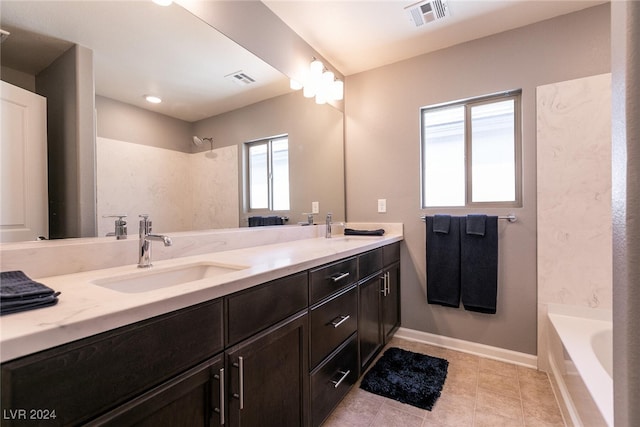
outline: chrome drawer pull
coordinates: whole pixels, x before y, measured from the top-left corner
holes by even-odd
[[[337,381],[332,380],[331,382],[334,384],[334,388],[338,388],[341,383],[345,380],[350,373],[350,370],[345,371],[339,371],[337,372],[343,376]]]
[[[219,380],[219,384],[220,402],[219,404],[220,408],[215,408],[213,412],[219,413],[220,417],[220,425],[225,425],[225,385],[224,368],[219,369],[219,375],[214,375],[214,379],[215,378]]]
[[[239,394],[233,394],[233,397],[239,399],[239,409],[242,410],[244,406],[244,376],[243,357],[238,357],[238,363],[233,363],[233,366],[239,368]]]
[[[346,321],[350,318],[350,315],[342,315],[338,318],[333,320],[330,324],[333,325],[334,328],[336,328]],[[341,320],[336,320],[339,319]]]
[[[339,281],[349,276],[350,274],[349,272],[345,272],[343,273],[337,273],[331,276],[330,277],[334,283]]]

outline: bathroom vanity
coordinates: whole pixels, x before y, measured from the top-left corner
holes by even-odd
[[[61,425],[147,425],[318,426],[326,419],[400,324],[400,234],[389,233],[386,237],[346,237],[308,239],[157,262],[160,270],[184,263],[212,262],[237,266],[243,263],[247,267],[189,285],[172,285],[160,290],[120,295],[138,302],[118,310],[95,307],[94,315],[84,313],[78,322],[71,321],[75,313],[50,326],[45,319],[56,311],[71,313],[62,298],[59,306],[4,317],[3,345],[34,347],[36,338],[48,332],[58,344],[2,360],[3,425]],[[55,289],[66,282],[98,281],[109,273],[119,275],[126,266],[41,280]],[[159,313],[88,335],[91,323],[114,325],[115,318],[135,319],[136,313]],[[108,307],[115,291],[98,286],[98,297]],[[86,309],[92,306],[89,295],[83,295]],[[85,336],[69,340],[77,329]],[[23,337],[10,329],[24,327]]]

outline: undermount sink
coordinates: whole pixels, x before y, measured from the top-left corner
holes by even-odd
[[[95,280],[90,283],[119,292],[128,293],[138,293],[151,291],[222,275],[248,268],[243,266],[233,266],[205,262],[157,269],[154,267],[148,270],[140,270],[122,275]]]

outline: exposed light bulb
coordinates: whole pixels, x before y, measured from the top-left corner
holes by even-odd
[[[302,83],[294,79],[290,79],[290,88],[293,90],[297,90],[295,91],[302,89],[303,87]]]
[[[172,4],[173,2],[173,0],[151,0],[156,4],[162,6],[168,6]]]
[[[303,96],[307,98],[311,98],[315,96],[316,94],[316,90],[315,85],[314,85],[310,82],[304,86],[303,91]]]
[[[324,65],[323,64],[320,60],[314,59],[315,60],[310,63],[310,77],[315,80],[319,79],[322,75],[324,69]]]

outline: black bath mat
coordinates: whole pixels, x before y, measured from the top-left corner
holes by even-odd
[[[364,390],[430,411],[440,395],[447,375],[448,361],[443,359],[395,348],[389,348],[370,370],[365,375],[360,386]]]

